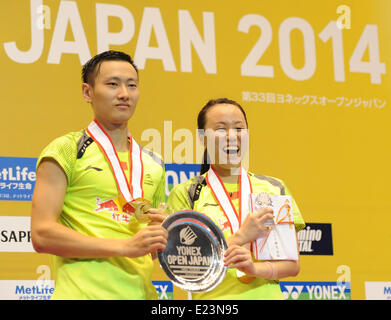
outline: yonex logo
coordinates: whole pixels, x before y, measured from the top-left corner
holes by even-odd
[[[193,244],[195,240],[197,237],[193,230],[188,226],[187,227],[182,229],[180,232],[179,237],[180,235],[180,242],[183,244],[189,245]]]
[[[282,292],[285,299],[302,300],[350,300],[351,298],[350,283],[348,282],[343,283],[333,282],[280,282]]]
[[[286,300],[290,298],[296,300],[299,298],[302,291],[304,287],[303,285],[299,286],[290,286],[286,285],[285,287],[286,291],[283,291],[283,295]]]

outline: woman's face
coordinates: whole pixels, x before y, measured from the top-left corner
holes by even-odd
[[[211,164],[221,166],[228,169],[228,168],[239,167],[247,149],[248,143],[248,132],[245,118],[242,112],[237,106],[229,104],[216,104],[207,111],[206,116],[204,142],[204,144],[207,148],[209,157]]]

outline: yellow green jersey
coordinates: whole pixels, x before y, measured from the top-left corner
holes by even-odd
[[[187,210],[194,210],[205,214],[211,218],[222,231],[226,239],[233,236],[227,219],[222,209],[214,197],[210,188],[205,179],[206,174],[194,177],[185,182],[174,187],[171,191],[167,201],[174,211]],[[198,293],[192,293],[192,299],[213,300],[234,300],[283,299],[283,297],[278,280],[269,280],[258,278],[249,283],[244,283],[238,280],[236,269],[228,269],[226,276],[220,284],[214,289],[208,292]],[[292,195],[282,180],[272,177],[248,173],[249,175],[253,193],[257,193],[266,192],[271,195]],[[238,184],[224,183],[226,189],[230,196],[235,209],[239,211]],[[298,207],[292,196],[292,209],[296,231],[303,229],[305,225]]]
[[[125,239],[131,237],[146,225],[138,222],[125,206],[126,202],[122,198],[116,184],[115,179],[108,161],[96,143],[83,131],[69,133],[54,140],[43,150],[37,161],[37,168],[43,158],[52,158],[61,166],[67,176],[67,188],[61,213],[58,222],[63,225],[86,235],[99,238],[110,238]],[[51,256],[52,265],[55,276],[55,288],[52,299],[157,299],[157,294],[151,280],[153,264],[150,254],[136,258],[118,257],[88,259],[80,258],[66,258],[58,256]],[[156,208],[160,202],[165,202],[165,182],[164,165],[160,158],[150,151],[142,149],[143,171],[143,185],[144,198],[150,200]],[[119,159],[126,176],[129,180],[129,152],[117,152]]]

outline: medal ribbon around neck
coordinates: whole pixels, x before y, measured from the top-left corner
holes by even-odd
[[[142,160],[141,149],[134,139],[131,136],[128,131],[128,138],[130,142],[130,169],[129,167],[131,185],[129,183],[121,166],[116,150],[112,141],[101,125],[94,119],[89,125],[87,129],[87,132],[98,145],[101,150],[104,154],[110,165],[119,191],[124,199],[128,202],[130,202],[138,198],[143,198],[142,179],[143,181],[143,164]]]
[[[240,227],[242,223],[245,219],[249,211],[249,197],[252,192],[252,188],[250,180],[248,174],[242,166],[239,178],[239,213],[235,208],[222,181],[212,166],[211,166],[206,176],[207,183],[211,189],[213,195],[215,199],[222,209],[229,223],[232,234],[236,232]]]

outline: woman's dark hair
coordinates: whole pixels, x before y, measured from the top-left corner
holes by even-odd
[[[248,124],[246,114],[244,110],[241,105],[237,102],[233,100],[231,100],[227,98],[218,98],[220,99],[215,99],[209,100],[206,104],[201,110],[198,115],[197,122],[197,126],[199,130],[203,130],[205,129],[206,119],[206,115],[209,109],[218,104],[225,104],[234,105],[238,107],[242,113],[244,117],[246,124],[248,128]],[[202,163],[201,164],[200,173],[201,175],[208,171],[210,167],[210,159],[209,159],[207,150],[205,147],[205,150]]]
[[[95,56],[85,63],[82,69],[82,79],[83,83],[88,83],[94,86],[94,80],[99,71],[100,65],[105,61],[111,61],[115,60],[128,62],[132,65],[138,74],[138,70],[134,62],[131,57],[127,54],[119,51],[110,50],[101,53]]]

